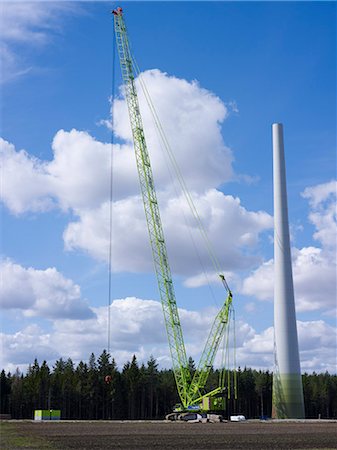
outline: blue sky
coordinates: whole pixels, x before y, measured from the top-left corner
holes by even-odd
[[[336,219],[336,4],[325,2],[122,2],[133,51],[181,167],[227,275],[234,293],[238,322],[238,357],[240,365],[268,368],[273,367],[272,244],[272,170],[271,123],[284,122],[289,204],[302,370],[335,370]],[[145,362],[152,352],[162,365],[170,366],[164,329],[140,203],[124,100],[119,90],[121,80],[118,61],[113,69],[113,29],[110,10],[118,5],[109,2],[81,3],[24,2],[16,4],[4,3],[1,96],[2,220],[3,226],[1,252],[3,270],[2,331],[4,354],[1,365],[12,370],[18,366],[23,368],[35,357],[50,360],[71,356],[75,361],[106,349],[107,287],[107,233],[108,168],[111,131],[103,122],[109,119],[113,84],[115,101],[115,141],[122,145],[115,157],[113,276],[113,293],[111,351],[121,366],[134,353]],[[176,292],[182,316],[188,353],[197,359],[201,343],[224,294],[214,285],[215,301],[199,277],[201,269],[191,245],[179,241],[180,196],[173,193],[158,154],[153,128],[144,104],[143,113],[162,211],[163,223],[176,280]],[[180,228],[188,232],[188,223]]]

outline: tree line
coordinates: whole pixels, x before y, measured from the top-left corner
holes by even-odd
[[[87,363],[82,361],[76,366],[70,358],[57,360],[51,370],[45,360],[40,365],[36,359],[24,375],[18,370],[13,374],[2,371],[0,377],[1,390],[0,397],[1,414],[9,414],[16,419],[32,419],[35,409],[61,409],[61,419],[94,419],[163,419],[179,401],[172,370],[163,369],[159,371],[157,362],[152,356],[146,364],[139,364],[135,356],[119,370],[115,360],[104,350],[98,358],[92,353]],[[248,418],[271,417],[272,399],[272,372],[254,370],[246,368],[236,370],[237,388],[237,398],[230,392],[230,398],[226,400],[226,416],[233,414],[243,414]],[[337,375],[331,375],[327,372],[323,374],[302,374],[306,418],[337,418]],[[207,391],[218,386],[219,370],[212,370],[206,386]],[[195,369],[194,360],[189,358],[189,367],[192,374]],[[227,375],[233,381],[234,372],[229,371]],[[230,390],[234,392],[234,386],[232,382]]]

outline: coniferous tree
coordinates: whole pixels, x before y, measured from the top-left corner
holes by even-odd
[[[24,383],[24,390],[27,395],[28,399],[28,404],[31,411],[31,418],[33,414],[33,411],[37,409],[42,409],[39,403],[40,399],[40,378],[39,374],[40,370],[39,364],[36,358],[35,359],[33,365],[28,367],[28,372],[25,378]]]
[[[101,410],[99,416],[103,419],[107,419],[112,414],[110,413],[111,407],[111,389],[110,384],[112,380],[112,376],[111,375],[112,369],[110,361],[110,355],[104,349],[102,353],[98,358],[97,365],[99,385],[99,397],[101,406]]]
[[[270,408],[267,407],[270,402],[271,398],[271,378],[268,370],[265,372],[260,370],[261,371],[254,371],[255,386],[255,390],[258,396],[258,404],[257,415],[261,417],[266,416],[270,416]]]
[[[196,368],[194,360],[191,356],[188,359],[188,368],[190,372],[192,379],[196,370]]]
[[[27,381],[27,377],[24,379],[18,368],[15,373],[11,378],[11,384],[10,407],[10,414],[13,416],[11,417],[20,419],[25,418],[31,418],[30,412],[27,416],[27,405],[29,408],[31,401],[30,394],[24,387]]]
[[[121,409],[122,398],[121,397],[121,384],[120,373],[118,372],[116,363],[114,358],[113,358],[110,365],[110,374],[111,380],[109,384],[109,396],[110,400],[109,419],[115,419],[120,418],[119,413]]]
[[[89,383],[89,370],[87,364],[82,361],[81,360],[75,371],[75,385],[76,399],[77,419],[89,419],[88,411],[89,403],[90,392]]]
[[[9,414],[10,412],[10,402],[11,386],[12,382],[9,374],[8,377],[3,369],[1,372],[0,379],[0,410],[1,414]]]
[[[88,364],[89,368],[89,372],[88,376],[89,380],[89,414],[92,419],[98,419],[98,404],[97,399],[99,395],[98,382],[99,378],[95,355],[91,353]]]
[[[51,409],[51,397],[50,374],[50,370],[48,366],[46,361],[43,361],[43,362],[40,368],[38,376],[39,378],[39,404],[41,409]]]
[[[124,365],[123,372],[125,379],[126,396],[128,405],[128,415],[131,420],[136,418],[138,413],[139,407],[139,377],[140,373],[137,360],[135,355],[133,355],[132,362]]]
[[[53,367],[53,371],[51,375],[51,403],[52,409],[58,409],[62,410],[63,415],[63,377],[65,366],[65,361],[61,358],[56,361]]]
[[[64,409],[64,418],[68,418],[70,419],[74,418],[72,408],[72,404],[76,396],[74,373],[74,365],[72,359],[68,358],[65,364],[64,372],[63,377],[63,385]]]
[[[158,365],[156,361],[152,355],[147,363],[147,367],[145,373],[145,384],[146,382],[148,397],[147,395],[148,407],[148,412],[147,416],[150,418],[157,417],[158,415],[158,386],[159,382],[158,369]]]

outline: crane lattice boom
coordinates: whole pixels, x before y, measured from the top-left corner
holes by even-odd
[[[173,366],[173,370],[179,395],[184,409],[196,403],[209,394],[203,395],[202,391],[205,385],[228,320],[232,301],[232,295],[222,274],[220,276],[228,292],[227,298],[222,308],[216,317],[207,341],[198,367],[192,380],[190,374],[174,290],[158,203],[148,150],[146,144],[135,83],[135,78],[129,41],[121,7],[113,11],[116,40],[125,91],[133,138],[136,161],[148,230],[163,311],[165,323]],[[220,391],[220,387],[211,393],[213,394]]]

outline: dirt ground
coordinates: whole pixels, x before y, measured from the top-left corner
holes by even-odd
[[[156,422],[84,421],[37,422],[29,421],[9,421],[2,423],[1,442],[1,448],[10,450],[27,448],[79,449],[123,449],[128,450],[175,449],[211,450],[224,449],[255,449],[259,450],[268,449],[337,449],[337,422],[284,422],[280,423],[271,421],[264,422],[252,421],[237,423],[188,423]]]

